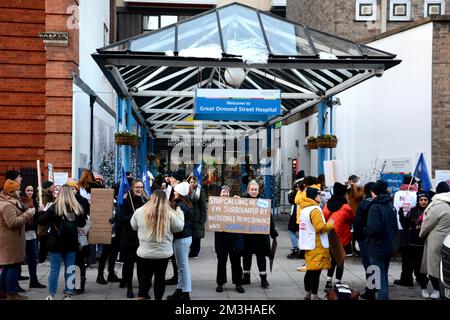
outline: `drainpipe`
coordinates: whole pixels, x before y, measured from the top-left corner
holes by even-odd
[[[122,126],[123,130],[130,130],[131,118],[132,118],[131,111],[131,106],[129,101],[128,98],[124,98],[126,99],[122,99],[122,107],[123,117],[122,115],[123,121],[123,125]],[[126,172],[130,172],[131,145],[123,145],[122,148],[122,166],[124,167],[124,171]]]
[[[381,0],[381,18],[380,16],[381,22],[381,33],[383,33],[387,31],[387,0]]]
[[[94,128],[94,105],[96,100],[96,96],[94,95],[90,95],[90,162],[89,167],[92,172],[93,168],[93,138],[94,132],[93,134]]]
[[[327,108],[327,104],[325,99],[323,99],[318,105],[318,136],[326,134],[326,129],[325,120]],[[319,146],[318,151],[318,175],[323,174],[324,174],[324,168],[323,161],[326,160],[326,148],[320,148]]]
[[[118,96],[117,98],[117,110],[116,114],[115,131],[118,132],[119,132],[119,124],[122,118],[122,110],[121,105],[122,107],[121,100]],[[119,169],[120,171],[119,164],[119,145],[116,144],[115,147],[115,183],[118,183]]]

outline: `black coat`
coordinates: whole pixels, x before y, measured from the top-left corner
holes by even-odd
[[[227,255],[233,252],[233,253],[242,254],[244,250],[244,244],[243,235],[237,233],[219,232],[215,232],[215,251],[217,255]]]
[[[70,235],[65,235],[63,238],[58,231],[61,227],[64,218],[56,214],[56,210],[55,205],[53,205],[47,209],[47,211],[40,213],[38,220],[38,224],[42,226],[50,225],[50,230],[48,236],[48,242],[47,244],[49,252],[55,252],[64,253],[78,250],[78,231],[77,231]],[[86,224],[87,215],[83,213],[79,215],[75,215],[75,223],[78,228],[83,228]]]
[[[425,239],[419,237],[421,226],[423,221],[423,217],[424,209],[421,209],[418,205],[412,209],[408,212],[405,217],[403,213],[403,208],[400,208],[399,213],[400,222],[402,226],[407,245],[412,246],[419,246],[423,247],[425,243]]]
[[[145,200],[141,197],[135,196],[133,194],[132,199],[134,207],[134,211],[129,196],[124,200],[122,208],[119,211],[119,215],[118,219],[120,223],[122,231],[121,238],[120,247],[120,251],[121,257],[125,259],[135,257],[137,250],[139,246],[139,241],[137,232],[132,229],[130,222],[135,210],[136,210],[145,204]]]
[[[177,233],[173,234],[174,239],[178,239],[185,238],[192,236],[192,221],[194,212],[193,207],[189,207],[185,202],[176,200],[178,201],[175,201],[182,211],[184,215],[184,227],[182,231]]]
[[[297,192],[295,191],[288,193],[288,201],[293,207],[294,205],[292,215],[291,213],[288,225],[288,230],[294,232],[299,232],[299,225],[297,222],[297,206],[295,203],[295,199]]]
[[[199,198],[195,199],[191,198],[191,200],[193,207],[193,215],[191,228],[192,230],[192,238],[205,238],[205,224],[207,220],[207,207],[206,202],[207,202],[205,190],[202,187],[201,189]]]
[[[365,228],[367,224],[367,220],[369,205],[371,203],[372,199],[371,197],[365,197],[360,203],[357,209],[353,226],[354,230],[353,231],[353,236],[355,240],[362,241],[366,240],[367,237],[364,234],[364,228]]]
[[[271,215],[270,220],[270,235],[260,234],[243,234],[244,245],[245,249],[245,254],[252,254],[261,255],[269,257],[271,256],[271,249],[270,238],[274,239],[274,238],[278,236],[278,232],[275,229],[275,225]],[[246,198],[251,198],[248,194]]]
[[[398,235],[398,229],[397,214],[395,209],[391,203],[390,194],[377,196],[369,205],[368,218],[365,233],[367,236],[367,250],[369,257],[373,257],[384,260],[391,258],[397,249],[398,245],[397,237]]]

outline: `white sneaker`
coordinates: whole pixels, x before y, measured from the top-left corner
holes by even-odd
[[[54,300],[54,295],[48,295],[45,300]]]
[[[430,299],[430,294],[428,290],[426,289],[422,289],[421,292],[422,298],[425,299]]]
[[[71,300],[71,295],[65,294],[63,300]]]
[[[430,294],[430,298],[432,299],[436,299],[436,300],[440,299],[440,292],[436,290],[432,290],[434,291]]]
[[[299,266],[297,269],[297,271],[302,272],[306,272],[307,270],[306,265],[302,265],[304,266]]]

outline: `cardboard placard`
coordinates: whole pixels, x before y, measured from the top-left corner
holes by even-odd
[[[90,212],[91,226],[89,232],[89,244],[111,244],[112,226],[109,221],[112,216],[113,209],[114,193],[114,189],[92,189],[91,192],[90,208]]]
[[[249,234],[270,234],[271,200],[266,199],[227,197],[209,197],[208,206],[208,215],[207,230],[212,231]]]

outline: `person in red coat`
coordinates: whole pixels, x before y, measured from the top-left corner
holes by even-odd
[[[339,239],[342,245],[345,247],[350,245],[352,236],[351,233],[351,226],[354,220],[355,216],[351,208],[348,203],[347,190],[346,186],[338,182],[336,182],[333,187],[333,194],[332,196],[323,210],[324,216],[327,221],[331,218],[335,221],[334,228]],[[341,283],[344,270],[344,267],[340,268],[337,264],[333,256],[332,258],[331,268],[328,271],[327,276],[327,280],[325,288],[326,293],[332,286],[332,277],[337,266],[336,277],[336,283]]]

